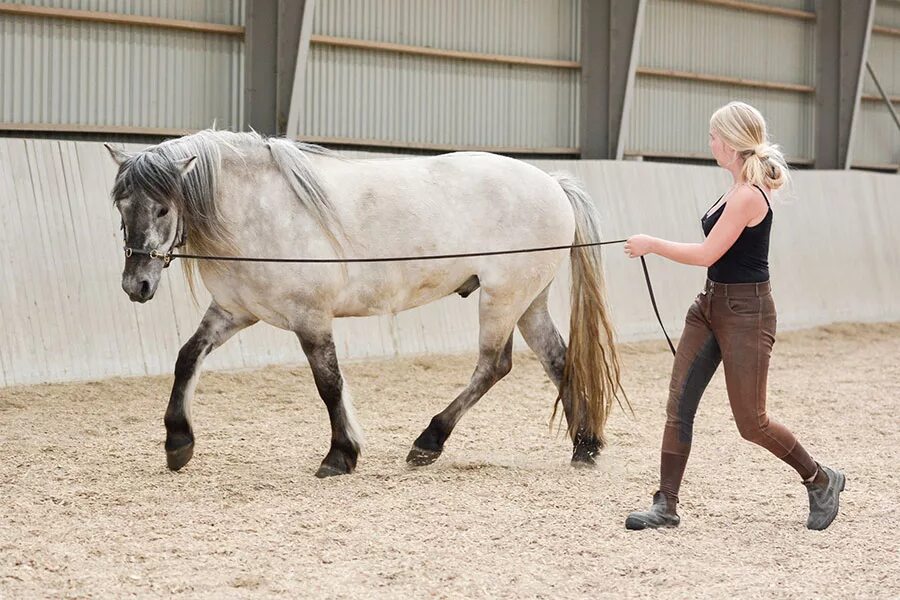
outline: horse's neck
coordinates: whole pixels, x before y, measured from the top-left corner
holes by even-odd
[[[242,252],[253,252],[271,255],[273,250],[286,247],[301,250],[306,247],[315,247],[328,237],[319,226],[315,218],[299,199],[267,150],[263,148],[244,153],[243,159],[236,157],[223,158],[216,204],[229,232]]]

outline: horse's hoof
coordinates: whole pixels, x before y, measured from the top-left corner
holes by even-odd
[[[170,470],[177,471],[183,467],[192,459],[194,444],[192,441],[191,443],[171,451],[166,451],[167,465]]]
[[[341,469],[327,464],[322,464],[319,468],[315,474],[316,477],[322,479],[335,476],[346,475],[350,473],[350,471]]]
[[[571,461],[571,465],[575,468],[582,469],[588,469],[596,466],[596,454],[592,452],[580,451],[576,450],[573,454]]]
[[[425,450],[414,445],[406,458],[406,462],[412,466],[426,466],[435,462],[441,456],[441,451]]]

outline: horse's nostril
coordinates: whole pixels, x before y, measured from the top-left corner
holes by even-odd
[[[149,295],[150,289],[150,284],[148,280],[143,280],[141,283],[141,287],[140,292],[142,297],[146,297]]]

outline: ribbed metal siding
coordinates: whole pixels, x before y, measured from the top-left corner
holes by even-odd
[[[900,164],[900,133],[892,118],[886,105],[882,102],[863,101],[856,125],[851,161],[856,164]],[[873,33],[870,43],[868,59],[887,94],[892,97],[900,97],[900,38],[877,33]],[[881,0],[876,4],[875,24],[890,27],[900,27],[900,2]],[[864,95],[879,96],[878,90],[867,72],[864,76]],[[894,102],[895,110],[900,111],[900,105]]]
[[[244,25],[244,0],[3,0],[7,3],[41,7],[106,12],[130,15],[165,18],[231,25]]]
[[[851,159],[852,164],[857,166],[874,165],[900,165],[900,134],[886,106],[882,103],[864,102],[858,114],[855,129]],[[899,110],[896,102],[894,110]]]
[[[878,0],[876,4],[875,18],[874,21],[876,25],[896,28],[900,28],[900,1],[896,0]]]
[[[391,142],[486,146],[513,146],[527,148],[571,147],[576,145],[578,90],[576,71],[507,66],[313,46],[307,68],[306,111],[303,134]]]
[[[810,159],[813,152],[813,133],[814,101],[812,96],[799,96],[793,93],[708,84],[686,81],[669,81],[652,78],[639,78],[636,83],[634,104],[627,132],[626,154],[681,153],[709,156],[708,142],[709,118],[717,108],[733,100],[741,100],[758,108],[766,118],[771,139],[782,146],[786,155],[791,158]]]
[[[881,84],[890,95],[900,96],[900,37],[876,33],[872,33],[869,51],[869,61],[875,70]],[[874,24],[878,26],[900,28],[900,0],[880,0],[876,5]],[[868,74],[865,79],[864,88],[866,94],[877,94],[877,89]]]
[[[815,30],[813,23],[771,15],[744,12],[700,3],[669,0],[649,0],[646,11],[639,66],[757,80],[814,86]],[[731,100],[743,100],[759,108],[769,121],[771,137],[793,158],[812,158],[812,143],[814,99],[812,94],[754,89],[745,87],[657,78],[639,75],[635,84],[634,105],[626,130],[626,153],[707,153],[708,118],[715,109]]]
[[[122,127],[192,129],[207,127],[214,123],[223,128],[241,128],[243,101],[243,41],[234,36],[32,17],[0,15],[0,122]],[[243,1],[219,2],[209,0],[205,2],[177,3],[67,2],[41,3],[66,8],[102,10],[124,7],[134,11],[143,8],[154,16],[178,18],[200,14],[204,19],[232,24],[243,20]]]
[[[640,66],[787,83],[814,85],[815,43],[815,23],[772,15],[737,11],[733,9],[678,0],[649,0],[646,10],[643,35],[641,41]]]
[[[312,45],[307,65],[306,110],[300,135],[333,137],[400,143],[464,146],[516,147],[529,149],[577,147],[579,74],[577,70],[493,64]],[[385,4],[371,0],[319,0],[312,32],[318,34],[484,53],[573,60],[578,59],[580,0],[526,1],[500,0],[445,2],[402,0]]]
[[[881,85],[889,96],[900,96],[900,37],[873,34],[870,43],[868,60],[875,72]],[[868,95],[880,95],[870,75],[866,72],[864,79],[863,94]]]
[[[579,55],[579,20],[581,0],[389,0],[317,0],[312,31],[317,34],[454,50],[543,58],[577,60]]]

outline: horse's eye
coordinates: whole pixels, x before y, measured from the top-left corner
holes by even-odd
[[[162,208],[161,208],[157,211],[156,218],[161,218],[168,214],[168,208],[164,207]]]

